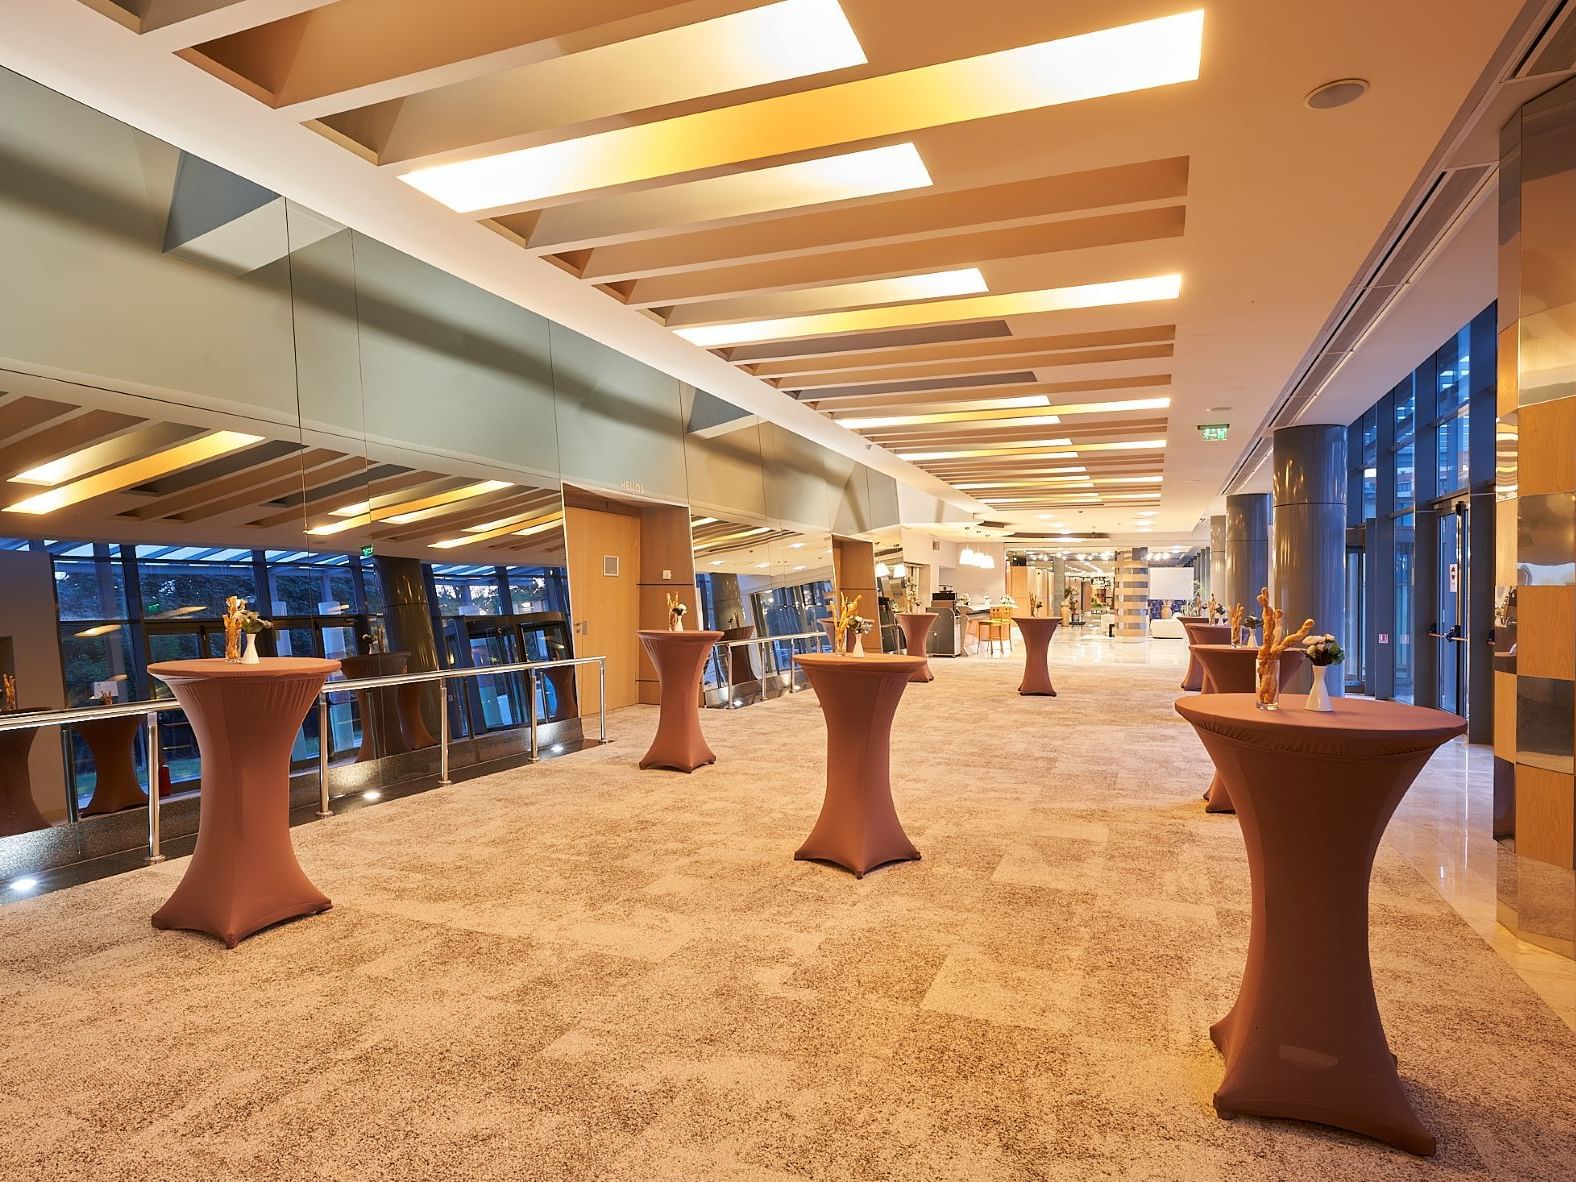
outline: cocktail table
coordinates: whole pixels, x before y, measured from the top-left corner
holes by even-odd
[[[1257,681],[1256,666],[1258,650],[1256,646],[1233,646],[1228,643],[1190,645],[1190,651],[1202,667],[1203,693],[1254,693]],[[1207,812],[1229,813],[1234,811],[1230,791],[1230,781],[1218,766],[1204,795]],[[1280,685],[1283,691],[1306,658],[1302,650],[1291,648],[1280,653]]]
[[[1193,651],[1194,646],[1202,644],[1228,643],[1230,639],[1230,625],[1195,621],[1188,618],[1180,618],[1189,646],[1188,664],[1180,688],[1186,691],[1198,692],[1202,687],[1202,669]]]
[[[201,760],[201,789],[197,843],[186,873],[170,898],[151,918],[155,928],[204,931],[233,948],[245,937],[281,921],[328,910],[332,902],[310,882],[294,856],[289,825],[291,753],[296,733],[328,676],[340,668],[338,660],[275,656],[250,665],[210,658],[150,664],[148,672],[169,686],[184,711],[197,738]]]
[[[658,767],[689,773],[701,766],[715,763],[717,758],[706,742],[699,723],[700,684],[703,667],[717,641],[723,637],[720,631],[639,630],[638,635],[657,672],[660,685],[660,703],[658,728],[650,747],[639,765],[643,769]]]
[[[920,612],[898,613],[897,618],[905,638],[905,651],[907,655],[925,657],[928,636],[937,617],[936,613]],[[934,680],[934,675],[926,658],[921,668],[912,673],[909,680],[919,682],[930,682]]]
[[[1017,691],[1022,695],[1058,696],[1051,682],[1048,661],[1048,646],[1061,621],[1055,619],[1027,617],[1012,617],[1023,637],[1025,650],[1025,672]]]
[[[1211,1037],[1225,1058],[1225,1075],[1213,1099],[1218,1114],[1292,1118],[1348,1129],[1426,1156],[1435,1152],[1435,1138],[1423,1127],[1406,1096],[1384,1033],[1373,990],[1368,943],[1369,883],[1375,851],[1393,812],[1436,748],[1467,728],[1459,716],[1387,701],[1335,698],[1332,713],[1307,711],[1303,696],[1282,696],[1279,712],[1258,711],[1253,694],[1215,694],[1179,699],[1175,708],[1195,729],[1219,767],[1229,769],[1252,882],[1252,913],[1247,958],[1239,995],[1230,1013],[1211,1028]]]
[[[861,878],[868,870],[889,862],[918,859],[920,855],[903,830],[892,799],[890,781],[890,733],[897,706],[912,674],[926,662],[923,656],[804,654],[793,657],[804,670],[819,700],[827,725],[827,779],[822,809],[809,837],[795,854],[795,859],[829,861],[842,866]]]

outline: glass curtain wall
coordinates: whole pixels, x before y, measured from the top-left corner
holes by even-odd
[[[1470,644],[1467,535],[1464,518],[1468,495],[1493,484],[1493,455],[1475,455],[1471,446],[1471,419],[1494,414],[1494,309],[1492,305],[1446,341],[1349,426],[1348,525],[1348,685],[1357,692],[1467,713],[1471,708],[1466,669],[1476,655]]]

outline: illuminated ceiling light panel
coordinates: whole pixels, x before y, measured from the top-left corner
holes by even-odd
[[[1166,440],[1162,439],[1147,440],[1083,443],[1078,445],[1083,451],[1115,451],[1163,449],[1166,445]]]
[[[554,526],[562,520],[562,512],[554,511],[531,518],[521,519],[530,522],[524,528],[516,529],[521,522],[517,519],[489,529],[466,533],[461,536],[442,540],[430,544],[428,548],[447,549],[481,542],[507,535],[531,536]]]
[[[704,348],[717,348],[742,344],[1062,311],[1173,299],[1180,295],[1181,274],[1167,274],[1134,279],[1021,292],[992,294],[920,303],[812,314],[736,324],[687,327],[673,330],[682,338]]]
[[[369,510],[335,522],[310,528],[305,532],[314,536],[330,536],[377,521],[405,524],[450,511],[458,503],[514,486],[508,481],[487,480],[426,496]]]
[[[1113,413],[1170,408],[1170,397],[1124,400],[1102,403],[1080,403],[1052,405],[1047,395],[1036,395],[981,403],[977,408],[883,416],[832,416],[841,425],[853,430],[873,428],[958,423],[975,423],[997,427],[1032,425],[1036,418],[1014,416],[1014,410],[1030,407],[1045,407],[1045,414],[1039,421],[1056,424],[1062,415]]]
[[[911,461],[920,460],[959,459],[1000,454],[1016,454],[1020,452],[1048,448],[1070,447],[1070,439],[1048,439],[960,450],[932,451],[900,451],[896,453],[900,458]],[[1068,454],[1065,458],[1077,458],[1075,454]]]
[[[11,482],[47,487],[52,487],[136,457],[139,453],[168,446],[200,433],[201,429],[178,424],[153,424],[86,447],[28,469],[9,478]]]
[[[690,524],[692,529],[708,525],[717,523],[718,519],[714,517],[701,517],[691,519]]]
[[[949,412],[933,414],[917,414],[873,417],[838,418],[833,420],[850,430],[891,428],[896,427],[977,423],[983,426],[1002,427],[1057,425],[1062,421],[1055,414],[1042,414],[1001,418],[993,418],[969,412]]]
[[[485,522],[463,527],[466,532],[479,533],[498,530],[525,522],[539,520],[543,511],[539,504],[537,507]]]
[[[6,507],[5,512],[44,514],[103,495],[134,486],[189,466],[219,457],[261,442],[262,436],[230,431],[218,431],[205,436],[26,498]]]
[[[462,213],[521,204],[781,155],[809,152],[843,143],[909,134],[915,131],[1194,80],[1198,78],[1204,12],[1195,11],[977,56],[734,105],[410,172],[400,179]],[[847,36],[841,10],[830,4],[821,23],[798,21],[788,37],[810,43]]]
[[[1046,477],[1030,479],[985,481],[958,483],[953,486],[960,491],[969,491],[995,489],[1030,488],[1043,486],[1062,487],[1092,487],[1095,482],[1090,476],[1070,476]]]
[[[532,249],[547,244],[559,249],[636,231],[742,217],[931,187],[933,181],[915,147],[909,142],[671,185],[660,189],[624,193],[571,205],[555,206],[541,212],[527,239]]]
[[[988,284],[977,267],[819,286],[774,293],[768,297],[778,311],[799,313],[811,313],[977,294],[989,292]],[[700,303],[679,308],[665,321],[671,326],[689,321],[704,321],[710,326],[720,325],[727,314],[718,310],[715,304]]]
[[[734,541],[771,532],[770,526],[753,528],[738,532],[715,536],[694,544],[694,550],[702,550],[725,542]]]
[[[726,93],[864,64],[867,57],[835,0],[782,0],[573,52],[360,109],[362,119],[393,121],[379,158],[385,162],[409,160],[465,146],[497,143],[517,136]]]

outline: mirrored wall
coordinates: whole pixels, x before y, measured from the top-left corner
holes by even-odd
[[[625,572],[641,605],[681,579],[701,624],[767,643],[720,655],[707,681],[720,701],[731,683],[771,695],[786,689],[796,635],[818,631],[836,582],[836,543],[897,522],[897,486],[887,478],[197,158],[2,70],[0,100],[14,116],[0,130],[0,243],[9,281],[0,287],[0,622],[0,670],[14,679],[19,710],[136,702],[167,693],[146,671],[156,661],[222,654],[225,600],[238,595],[273,623],[258,645],[265,655],[318,655],[342,661],[344,679],[508,665],[635,652],[633,630],[575,613],[605,576],[601,541],[581,539],[587,568],[574,578],[564,486],[682,536],[692,568],[670,558]],[[585,679],[553,670],[535,680],[507,671],[436,685],[330,690],[327,734],[309,717],[294,748],[301,798],[313,796],[318,759],[326,745],[335,792],[432,775],[445,714],[459,766],[520,755],[533,725],[554,744],[574,745],[597,702]],[[135,833],[149,784],[142,729],[108,720],[0,736],[0,808],[0,837],[112,813]],[[164,719],[165,791],[174,805],[201,792],[201,763],[190,730],[176,711]],[[195,819],[171,807],[172,833]]]

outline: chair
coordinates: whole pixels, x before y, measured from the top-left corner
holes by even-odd
[[[999,653],[1000,648],[1004,646],[1007,653],[1012,652],[1011,639],[1011,609],[1001,606],[996,606],[989,609],[988,617],[974,620],[976,644],[976,654],[987,644]]]

